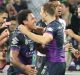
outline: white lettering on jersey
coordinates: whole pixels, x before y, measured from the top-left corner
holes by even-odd
[[[54,30],[50,27],[46,29],[48,30],[46,31],[52,31]]]
[[[18,41],[17,37],[14,37],[12,40],[12,44],[17,44],[19,40]]]

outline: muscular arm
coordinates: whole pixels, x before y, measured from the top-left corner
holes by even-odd
[[[22,64],[18,58],[19,52],[20,51],[12,50],[10,52],[10,59],[11,63],[20,68],[23,69],[26,74],[31,75],[36,75],[37,71],[31,67],[33,67],[33,65],[24,65],[23,62]]]
[[[48,33],[44,33],[43,35],[37,35],[29,31],[24,31],[26,32],[25,35],[26,35],[31,39],[36,42],[44,45],[50,42],[53,38],[53,36],[52,35]]]
[[[34,41],[36,42],[44,45],[48,43],[53,40],[53,35],[49,33],[45,33],[42,35],[37,35],[29,31],[25,26],[21,25],[20,27],[19,25],[19,30],[24,34]]]
[[[27,66],[23,64],[19,61],[18,54],[19,56],[19,51],[15,50],[10,50],[10,59],[11,63],[21,68],[21,69],[25,69],[25,66]]]

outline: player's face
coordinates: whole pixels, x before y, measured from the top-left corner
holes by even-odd
[[[34,15],[31,13],[29,14],[28,15],[27,20],[27,24],[26,24],[28,28],[32,30],[35,29],[36,24],[34,23],[36,23],[36,19]]]

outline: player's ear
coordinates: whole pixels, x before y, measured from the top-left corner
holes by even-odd
[[[25,20],[23,21],[24,25],[28,23],[28,22],[29,21]]]

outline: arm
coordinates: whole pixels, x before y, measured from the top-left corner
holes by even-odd
[[[67,29],[66,31],[66,35],[67,34],[71,37],[80,42],[80,36],[75,34],[71,29]]]
[[[20,24],[19,29],[20,31],[31,39],[36,42],[44,45],[48,43],[53,40],[53,38],[52,34],[46,33],[45,33],[42,35],[37,35],[29,31],[25,26],[21,25]]]
[[[23,62],[22,64],[18,58],[19,52],[19,51],[11,49],[10,54],[10,59],[11,63],[18,67],[19,67],[24,70],[25,73],[28,74],[33,75],[31,74],[35,75],[36,71],[33,69],[31,68],[34,66],[30,65],[24,65]]]
[[[74,33],[73,38],[79,42],[80,42],[80,36],[75,34]]]
[[[19,52],[16,50],[11,49],[10,52],[10,59],[11,63],[12,63],[17,66],[23,69],[25,68],[25,65],[20,62],[18,58],[18,56]]]
[[[41,36],[42,35],[37,35],[29,31],[24,34],[26,35],[31,39],[36,42],[44,45],[50,42],[53,38],[53,36],[51,34],[45,33]]]

